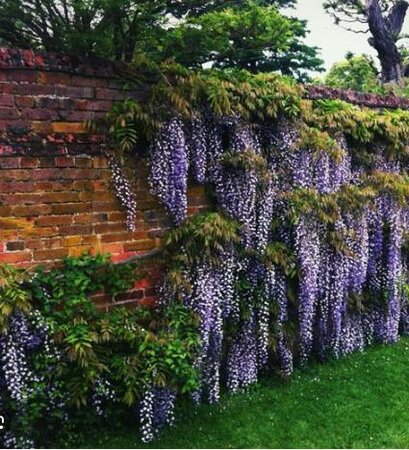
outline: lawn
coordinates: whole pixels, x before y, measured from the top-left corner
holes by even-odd
[[[315,363],[305,372],[296,372],[291,381],[285,383],[274,380],[262,382],[246,393],[233,396],[225,395],[220,404],[213,406],[205,405],[178,412],[176,427],[167,430],[148,448],[344,448],[381,448],[409,448],[409,338],[404,338],[397,345],[373,347],[361,354],[355,354],[337,361],[331,361],[321,365]],[[83,443],[83,447],[126,448],[140,448],[135,425],[126,427],[114,433],[104,432],[93,442]]]

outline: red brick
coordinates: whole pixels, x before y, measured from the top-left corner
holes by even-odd
[[[81,202],[82,201],[108,201],[112,199],[112,195],[110,192],[98,191],[96,192],[82,192],[79,194]]]
[[[58,260],[68,256],[68,249],[66,248],[56,248],[54,249],[38,250],[34,250],[33,253],[33,259],[36,261],[54,260]]]
[[[100,241],[99,237],[96,235],[90,235],[88,236],[82,236],[82,244],[85,245],[94,245],[99,243]]]
[[[75,224],[75,225],[69,224],[71,225],[62,225],[59,227],[59,231],[62,236],[67,235],[75,235],[73,234],[86,235],[91,234],[93,233],[93,229],[92,225]]]
[[[22,96],[16,95],[18,96],[14,96],[16,106],[18,107],[27,108],[32,108],[34,105],[34,97],[30,96]]]
[[[120,232],[124,232],[127,230],[126,223],[124,222],[120,222],[116,223],[110,223],[96,224],[94,227],[95,232],[99,234],[111,233]],[[128,240],[132,239],[131,234],[127,232],[127,238]]]
[[[3,107],[13,107],[15,106],[14,97],[13,95],[4,93],[2,94],[0,94],[0,106]]]
[[[97,224],[101,222],[106,222],[109,216],[105,213],[87,213],[85,214],[79,214],[74,216],[74,223],[84,223],[82,224],[88,223]]]
[[[41,203],[41,193],[18,193],[14,194],[8,194],[2,197],[5,199],[3,200],[4,204],[21,206],[24,205],[29,205]]]
[[[69,74],[58,72],[60,73],[52,72],[40,72],[38,78],[38,82],[45,84],[58,85],[70,85],[71,83],[71,77]]]
[[[0,263],[12,264],[15,263],[28,262],[32,260],[32,255],[30,251],[26,251],[22,252],[2,253],[0,253]]]
[[[19,168],[20,166],[20,158],[16,157],[4,157],[0,158],[0,169],[10,169]]]
[[[24,108],[20,110],[20,112],[21,116],[25,119],[37,121],[45,121],[55,119],[55,117],[54,113],[50,110],[46,109]]]
[[[31,71],[14,69],[9,73],[8,80],[14,83],[20,82],[27,83],[34,83],[37,81],[38,73],[34,71]]]
[[[41,226],[65,225],[72,223],[73,219],[71,215],[63,215],[61,216],[54,216],[40,217],[36,219],[36,225]]]
[[[146,240],[142,240],[129,243],[127,242],[124,243],[124,250],[127,251],[145,251],[154,249],[156,247],[155,242],[154,240],[144,239]]]
[[[80,245],[82,241],[82,237],[77,235],[73,236],[70,236],[63,238],[63,246],[66,247],[75,246]]]
[[[86,133],[87,131],[84,124],[81,122],[53,122],[52,124],[52,128],[53,132],[58,133],[73,133],[77,134]],[[0,119],[1,117],[1,109],[0,111]]]
[[[81,179],[94,179],[98,177],[98,173],[96,170],[92,169],[81,169],[76,168],[74,169],[64,169],[60,171],[61,177],[61,178],[66,179],[74,179],[72,180]]]
[[[96,99],[107,100],[124,100],[129,97],[129,92],[119,90],[100,88],[96,88],[95,93]]]
[[[35,168],[39,167],[40,163],[39,159],[38,158],[28,157],[21,157],[21,161],[20,164],[21,168]]]
[[[6,243],[6,251],[10,251],[8,252],[15,251],[21,251],[25,249],[25,242],[23,241],[11,241]]]
[[[63,203],[59,204],[51,205],[52,214],[75,214],[92,211],[92,207],[91,203],[79,202],[81,203]]]
[[[36,121],[32,122],[32,128],[33,132],[40,134],[43,133],[51,133],[53,129],[51,123],[49,122],[34,122]]]
[[[102,212],[117,211],[119,208],[118,204],[114,201],[110,201],[102,202],[97,201],[93,203],[93,208],[94,212]]]
[[[63,191],[59,192],[47,192],[43,194],[41,194],[41,199],[43,203],[69,203],[78,202],[79,200],[79,193],[77,192],[66,192]]]
[[[12,107],[0,107],[0,119],[4,119],[11,120],[19,119],[20,117],[19,113],[17,109]]]
[[[120,242],[125,241],[133,239],[132,238],[129,232],[124,232],[120,233],[111,233],[103,234],[101,237],[101,242]]]
[[[98,100],[78,100],[76,103],[76,107],[78,110],[95,111],[99,111],[108,112],[112,107],[112,101]]]
[[[30,204],[26,204],[28,205],[20,206],[16,206],[12,208],[12,213],[14,216],[21,217],[35,217],[43,215],[50,214],[52,208],[48,205]]]
[[[89,168],[93,167],[93,161],[91,157],[76,157],[75,160],[75,166],[79,168]]]

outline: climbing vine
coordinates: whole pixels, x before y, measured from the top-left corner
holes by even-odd
[[[116,107],[107,118],[113,148],[133,157],[144,142],[150,142],[151,189],[167,208],[177,228],[171,232],[165,243],[167,274],[160,299],[165,304],[181,303],[199,316],[200,350],[194,365],[199,374],[199,385],[193,396],[195,400],[218,401],[223,382],[232,392],[256,382],[261,374],[273,370],[288,378],[296,365],[304,366],[313,356],[323,359],[342,356],[376,342],[392,343],[408,330],[407,281],[407,253],[403,250],[407,242],[409,182],[408,171],[409,111],[368,110],[337,100],[309,100],[304,98],[303,88],[284,78],[271,74],[250,74],[245,71],[223,71],[213,70],[194,72],[169,64],[162,67],[144,105],[130,100]],[[217,213],[187,219],[187,188],[189,176],[211,190]]]

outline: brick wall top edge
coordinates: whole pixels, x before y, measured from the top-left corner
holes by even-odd
[[[85,59],[56,52],[50,52],[0,47],[0,70],[10,70],[17,69],[64,72],[79,75],[108,78],[115,77],[126,72],[128,66],[124,63],[116,63],[102,58],[94,57],[88,57]],[[405,109],[409,109],[409,99],[396,96],[392,94],[386,96],[359,92],[306,84],[304,85],[305,91],[305,98],[314,99],[338,99],[343,100],[349,103],[372,108]]]
[[[386,95],[381,95],[369,93],[364,93],[355,91],[332,88],[323,86],[309,85],[304,85],[305,91],[306,89],[305,97],[312,100],[325,99],[335,99],[342,100],[348,103],[371,108],[403,109],[409,109],[409,98],[404,98],[396,96],[392,94]]]
[[[49,52],[24,49],[17,49],[4,47],[0,47],[0,70],[9,70],[16,69],[64,72],[77,75],[83,75],[97,77],[115,77],[122,73],[126,72],[128,66],[124,63],[119,63],[96,57],[88,57],[85,59],[56,52]]]

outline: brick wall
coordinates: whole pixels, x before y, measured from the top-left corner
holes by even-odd
[[[139,207],[136,232],[127,232],[124,212],[110,189],[110,173],[107,162],[101,151],[102,136],[86,134],[83,121],[103,117],[115,101],[130,96],[143,99],[143,92],[125,92],[118,80],[122,67],[95,59],[84,63],[78,59],[51,53],[44,54],[0,48],[0,263],[10,263],[26,267],[42,264],[52,266],[66,256],[77,256],[84,252],[110,252],[115,262],[134,255],[147,252],[160,246],[160,238],[170,225],[164,210],[148,192],[146,160],[138,161],[138,173],[136,183],[136,195]],[[150,302],[155,297],[155,282],[159,275],[153,267],[150,278],[137,282],[134,290],[118,298],[119,303],[132,303],[135,299]],[[189,213],[195,213],[205,208],[206,199],[202,188],[193,185],[189,191]],[[102,294],[95,299],[101,307],[107,307],[111,300]]]

